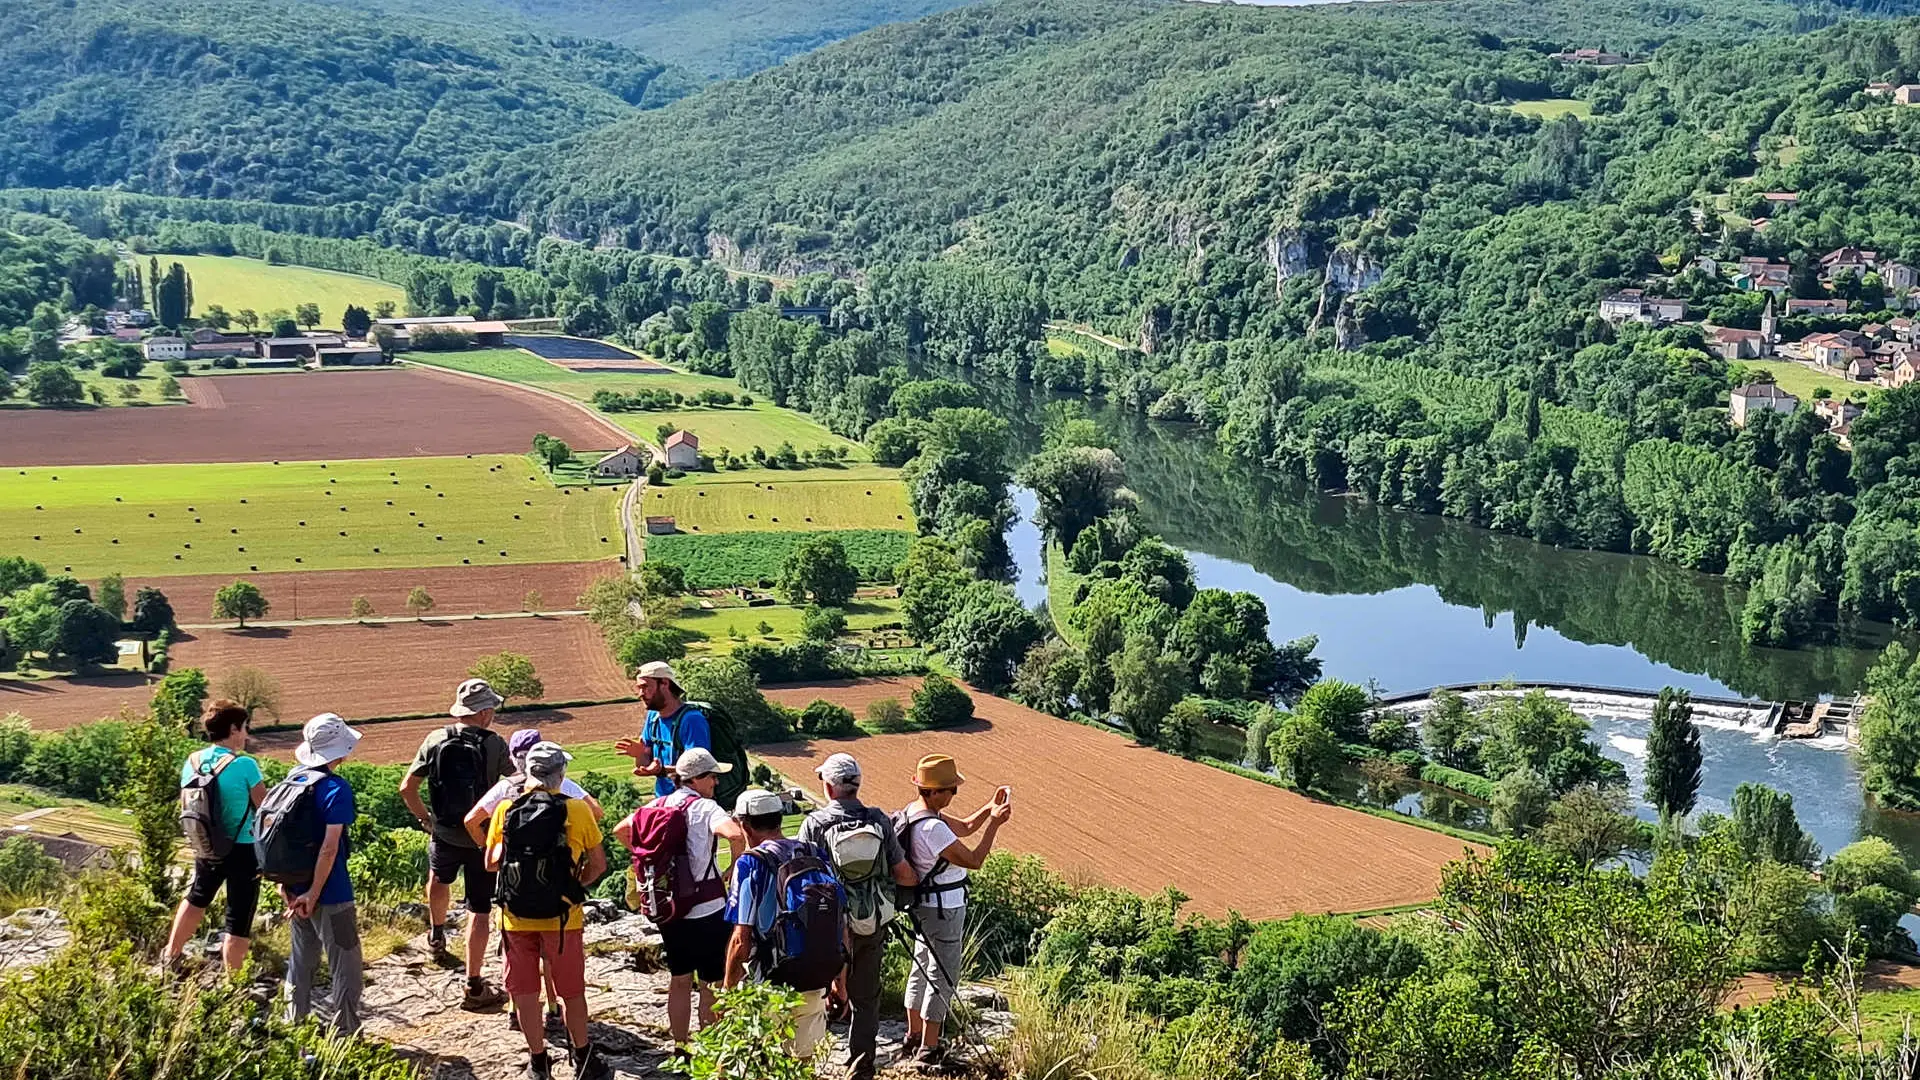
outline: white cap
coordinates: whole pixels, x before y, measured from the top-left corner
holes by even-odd
[[[525,766],[528,776],[536,778],[551,778],[565,774],[566,765],[573,759],[559,744],[549,741],[543,741],[536,744],[528,750],[525,759]]]
[[[779,796],[769,791],[758,788],[751,788],[741,793],[736,802],[733,816],[740,817],[750,817],[784,812],[784,804]]]
[[[652,661],[641,665],[636,674],[635,679],[664,679],[679,685],[679,680],[671,665],[664,661]]]
[[[691,779],[703,776],[725,773],[732,771],[733,765],[719,763],[710,751],[701,747],[688,747],[680,756],[674,767],[675,774],[682,779]]]
[[[858,783],[862,775],[859,764],[850,754],[839,752],[830,756],[817,768],[816,773],[824,782],[836,786],[848,786]]]
[[[324,766],[345,758],[350,754],[362,737],[361,733],[350,727],[344,719],[335,713],[322,713],[309,720],[303,727],[303,740],[294,751],[295,760],[302,765],[312,767]]]

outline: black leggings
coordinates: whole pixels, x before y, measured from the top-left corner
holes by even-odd
[[[245,843],[236,845],[223,860],[196,860],[187,896],[188,903],[203,910],[210,907],[221,886],[225,884],[227,905],[225,924],[226,933],[232,937],[250,939],[261,890],[261,882],[254,846]]]

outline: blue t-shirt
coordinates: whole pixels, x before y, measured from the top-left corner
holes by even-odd
[[[210,773],[223,758],[236,758],[221,771],[216,781],[223,828],[236,844],[251,844],[255,841],[254,822],[251,794],[254,787],[262,783],[262,773],[254,759],[219,746],[210,746],[191,755],[182,763],[181,782],[183,787],[192,780],[196,772]]]
[[[357,814],[353,791],[348,782],[328,771],[314,786],[313,793],[322,826],[337,825],[350,829]],[[348,868],[348,842],[344,830],[338,852],[327,881],[321,891],[318,902],[324,906],[354,901],[354,894]]]
[[[679,740],[673,738],[674,722],[649,709],[643,732],[643,739],[648,745],[656,763],[670,769],[677,761],[679,754],[692,746],[712,750],[711,732],[706,716],[700,709],[683,703],[678,715]],[[660,797],[671,793],[677,785],[667,776],[656,777],[655,795]],[[730,813],[732,807],[722,807]]]

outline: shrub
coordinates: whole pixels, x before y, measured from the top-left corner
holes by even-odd
[[[658,562],[683,568],[688,589],[705,589],[770,583],[780,578],[789,554],[810,538],[828,535],[839,541],[860,580],[878,581],[904,559],[913,536],[909,532],[884,530],[838,530],[831,533],[787,532],[747,532],[716,534],[679,534],[649,537],[647,543],[648,563]]]
[[[20,897],[39,897],[52,892],[59,885],[62,874],[62,863],[45,853],[37,842],[25,836],[15,836],[0,844],[0,892]]]
[[[633,631],[623,636],[615,649],[615,658],[630,675],[645,663],[656,661],[670,661],[683,657],[687,652],[683,635],[675,630],[646,628]]]
[[[126,779],[125,741],[128,726],[120,720],[104,720],[37,737],[19,772],[20,778],[26,782],[50,789],[60,794],[92,801],[107,801]]]
[[[393,828],[378,833],[374,842],[360,845],[349,857],[349,871],[358,888],[374,898],[397,898],[417,896],[427,881],[429,836],[418,828]]]
[[[717,1022],[702,1027],[689,1046],[688,1075],[695,1077],[750,1077],[754,1080],[813,1080],[815,1074],[812,1062],[789,1053],[784,1046],[794,1033],[793,1015],[803,1001],[799,994],[766,983],[750,984],[719,992],[716,1006]]]
[[[801,626],[802,635],[811,641],[830,642],[845,633],[847,626],[846,614],[841,608],[833,607],[808,606],[802,613]]]
[[[758,682],[752,670],[736,659],[715,657],[690,660],[678,670],[688,699],[713,703],[725,709],[733,720],[742,739],[748,743],[780,741],[791,733],[787,711],[775,708],[760,692]]]
[[[12,713],[0,718],[0,782],[11,781],[19,772],[33,749],[33,736],[30,722],[19,713]]]
[[[1036,935],[1051,921],[1059,907],[1074,897],[1074,890],[1038,856],[994,852],[968,880],[968,904],[978,951],[977,961],[989,975],[1005,966],[1025,963],[1034,952]]]
[[[808,704],[800,713],[795,726],[799,732],[814,737],[835,737],[853,734],[858,730],[853,713],[847,708],[822,699],[816,699]]]
[[[906,731],[908,726],[906,711],[897,699],[887,698],[872,702],[868,707],[864,725],[865,729],[874,734],[897,734]]]
[[[955,726],[972,720],[974,716],[974,704],[971,697],[952,680],[937,673],[929,673],[913,695],[910,717],[915,726],[929,729]]]

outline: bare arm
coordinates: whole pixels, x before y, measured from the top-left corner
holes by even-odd
[[[600,802],[588,792],[583,799],[595,819],[599,820],[603,818],[605,813],[604,808]]]
[[[979,842],[970,850],[958,838],[942,852],[942,857],[952,865],[969,870],[979,870],[992,851],[998,830],[1010,816],[1010,805],[997,801],[984,808],[987,812],[983,834]]]
[[[318,899],[328,880],[338,855],[345,826],[337,824],[328,824],[326,828],[316,862],[313,880],[308,890],[294,901],[290,906],[297,917],[309,916],[318,905]]]
[[[600,879],[607,872],[608,860],[603,846],[594,845],[587,851],[585,863],[579,876],[581,882],[589,886]]]
[[[729,942],[723,988],[730,989],[740,986],[745,980],[748,960],[752,949],[751,927],[744,925],[735,925]]]
[[[463,824],[468,834],[473,838],[476,847],[486,848],[486,834],[492,813],[478,803],[463,819]]]
[[[918,877],[908,861],[903,860],[892,865],[891,871],[893,879],[898,886],[911,887],[918,884]]]
[[[249,796],[250,806],[257,810],[263,801],[266,791],[265,786],[263,782],[258,782],[250,788]]]
[[[615,748],[616,752],[633,758],[635,763],[634,775],[659,776],[665,771],[662,765],[655,760],[649,743],[643,738],[623,740],[616,743]]]
[[[422,774],[410,771],[403,779],[399,788],[401,798],[416,820],[428,831],[432,832],[432,822],[427,808],[420,794],[423,778]]]
[[[973,813],[963,817],[942,813],[941,817],[957,837],[967,837],[978,831],[987,820],[993,809],[992,802],[983,805]]]
[[[747,847],[744,829],[736,819],[728,817],[715,824],[713,831],[715,836],[726,840],[729,846],[732,860],[737,862]]]
[[[633,846],[633,837],[632,828],[634,819],[630,816],[617,824],[613,831],[617,841],[630,850]]]

